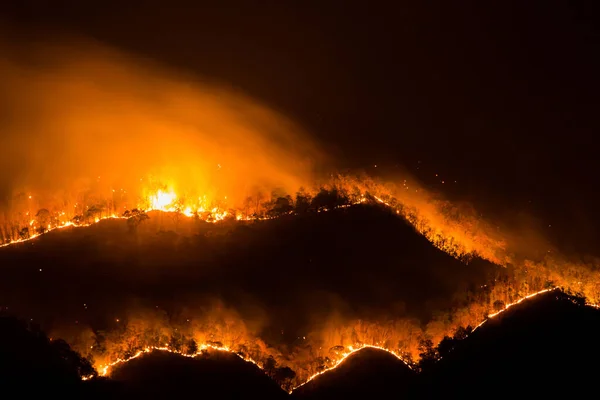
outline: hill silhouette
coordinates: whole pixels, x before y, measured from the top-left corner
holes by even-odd
[[[25,388],[30,392],[38,389],[46,394],[57,394],[68,391],[73,393],[81,387],[81,376],[87,376],[94,373],[93,369],[89,362],[70,349],[69,345],[61,340],[52,340],[35,325],[7,316],[0,316],[0,385],[3,391],[18,390],[21,394]]]
[[[287,398],[287,393],[283,390],[259,368],[234,355],[220,352],[213,352],[209,355],[190,358],[165,352],[155,352],[143,356],[116,368],[109,379],[96,382],[90,381],[87,388],[89,396],[107,395],[111,398],[135,398],[156,399],[174,396],[185,396],[195,393],[202,396],[214,396],[225,399],[237,399],[249,397],[273,400]]]
[[[480,398],[487,395],[502,397],[516,396],[555,397],[560,393],[570,396],[582,396],[595,390],[595,376],[598,370],[594,362],[600,355],[600,346],[596,343],[600,333],[600,310],[584,305],[583,299],[567,295],[559,291],[554,291],[529,300],[504,312],[475,331],[467,339],[440,343],[443,358],[420,376],[421,386],[412,394],[416,398],[438,398],[442,396],[454,398]]]
[[[392,393],[397,397],[402,398],[409,393],[416,377],[414,372],[400,360],[385,351],[371,348],[365,348],[351,355],[336,368],[326,372],[304,385],[295,390],[292,394],[292,399],[308,399],[357,398],[385,398]]]
[[[403,398],[426,399],[447,397],[451,398],[480,399],[485,396],[498,397],[524,396],[556,398],[559,393],[571,396],[583,396],[595,390],[595,376],[597,372],[594,362],[600,354],[600,347],[596,343],[600,330],[600,310],[585,305],[584,299],[568,295],[558,290],[535,297],[504,312],[490,320],[465,338],[460,332],[454,340],[447,338],[434,350],[435,358],[442,356],[436,363],[426,359],[421,362],[422,373],[415,374],[399,360],[383,351],[371,349],[362,350],[349,357],[339,367],[325,373],[297,389],[291,397],[302,399],[347,398],[353,396],[367,398]]]
[[[585,305],[582,299],[557,291],[553,291],[524,302],[490,320],[465,338],[443,341],[436,350],[443,357],[436,363],[422,363],[423,373],[416,374],[393,355],[381,350],[367,348],[352,354],[337,367],[324,373],[293,392],[290,398],[307,399],[365,397],[439,398],[443,395],[453,398],[480,398],[487,393],[491,396],[545,396],[554,398],[559,393],[582,397],[594,390],[596,369],[594,362],[600,353],[600,347],[595,343],[600,332],[600,311]],[[78,376],[93,373],[90,365],[62,341],[49,339],[39,328],[14,318],[2,317],[0,321],[0,378],[3,390],[22,390],[27,387],[28,393],[58,394],[83,398],[158,398],[186,394],[193,388],[196,392],[221,398],[245,398],[282,399],[289,396],[263,371],[233,354],[214,351],[192,358],[165,352],[153,352],[116,367],[109,378],[95,378],[82,383]]]

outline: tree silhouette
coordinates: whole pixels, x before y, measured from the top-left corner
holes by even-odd
[[[428,339],[422,339],[419,343],[418,350],[419,348],[419,355],[421,358],[419,365],[421,369],[425,369],[429,368],[435,364],[440,357],[440,355],[437,348],[434,347],[432,341]]]
[[[179,352],[183,349],[185,341],[185,337],[179,332],[175,331],[171,336],[169,342],[169,347],[174,350]]]
[[[268,215],[271,217],[278,217],[282,215],[290,213],[294,210],[291,197],[289,195],[284,197],[278,197],[275,201],[271,209],[269,210]]]
[[[273,378],[284,390],[289,391],[292,386],[293,380],[296,376],[296,374],[290,367],[284,367],[276,368],[273,375]]]
[[[349,204],[349,199],[345,192],[341,191],[334,187],[333,189],[329,190],[322,188],[312,200],[311,205],[315,210],[319,211],[324,210],[328,210],[344,205]]]
[[[78,376],[85,376],[96,375],[96,372],[88,359],[83,358],[80,354],[72,350],[68,343],[61,339],[55,339],[50,342],[51,346],[57,355],[62,359],[66,361],[69,366],[77,371]]]
[[[295,212],[299,214],[308,212],[311,204],[311,200],[310,195],[308,195],[302,188],[300,191],[296,193],[295,210]]]
[[[453,337],[454,340],[463,340],[467,338],[471,333],[473,329],[470,325],[466,327],[459,327],[456,331]]]
[[[95,204],[88,208],[85,213],[84,216],[87,222],[89,223],[96,218],[102,217],[101,216],[102,212],[106,209],[105,208],[102,204]]]
[[[30,236],[29,228],[27,227],[25,227],[19,230],[19,235],[20,239],[25,240],[29,238]]]
[[[42,234],[46,232],[51,219],[51,216],[49,210],[43,208],[39,210],[38,211],[35,216],[38,224],[38,233]]]
[[[132,232],[136,231],[138,227],[141,223],[150,218],[147,214],[141,210],[137,209],[131,209],[133,210],[128,210],[123,213],[123,215],[127,220],[127,224],[129,228]]]
[[[448,336],[445,336],[440,342],[437,347],[437,351],[440,357],[443,357],[450,353],[454,348],[457,341],[453,338]]]
[[[277,367],[277,363],[273,356],[269,356],[265,362],[263,366],[265,373],[269,376],[273,378]]]
[[[190,339],[186,344],[186,348],[185,353],[189,355],[193,355],[197,353],[198,353],[198,346],[195,340],[194,339]]]

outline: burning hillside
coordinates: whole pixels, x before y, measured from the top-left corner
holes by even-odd
[[[525,291],[547,283],[531,263],[529,275],[511,266],[506,269],[472,259],[467,265],[435,249],[403,222],[396,211],[390,210],[373,197],[370,205],[343,206],[343,199],[328,192],[333,203],[325,204],[321,212],[308,210],[292,215],[285,213],[275,219],[211,223],[186,217],[174,218],[175,213],[149,212],[149,217],[132,232],[125,220],[105,220],[86,228],[56,231],[23,245],[11,246],[2,251],[5,276],[12,276],[4,290],[2,304],[9,304],[14,312],[50,322],[55,336],[66,338],[78,351],[94,360],[100,374],[110,373],[112,366],[153,349],[192,355],[204,349],[232,352],[263,367],[272,364],[278,368],[291,368],[294,374],[289,385],[299,385],[313,375],[333,367],[355,350],[369,345],[388,350],[407,362],[418,359],[423,339],[432,338],[434,344],[461,326],[473,325],[532,292]],[[376,274],[354,276],[345,272],[346,264],[368,264]],[[356,230],[367,220],[374,230]],[[327,237],[337,237],[338,246],[328,246]],[[447,308],[447,303],[457,307],[448,312],[435,312]],[[60,309],[63,319],[56,318],[56,309]],[[58,290],[62,295],[49,301]],[[397,240],[404,244],[398,253]],[[295,310],[291,319],[289,309]]]
[[[521,249],[527,245],[483,218],[471,207],[454,205],[404,177],[391,182],[354,174],[317,176],[316,169],[325,169],[326,157],[293,123],[250,98],[185,74],[151,65],[94,44],[12,46],[2,43],[6,56],[0,63],[0,103],[11,111],[1,122],[0,148],[10,149],[0,161],[0,255],[4,275],[0,305],[43,322],[93,362],[100,374],[109,374],[111,367],[156,349],[194,356],[205,350],[234,352],[293,387],[335,366],[356,350],[365,347],[383,348],[411,366],[420,356],[423,343],[437,343],[460,327],[475,326],[522,299],[557,288],[586,296],[591,304],[600,301],[600,276],[595,262],[571,262],[554,249],[536,247],[536,259],[527,259]]]
[[[187,214],[210,213],[217,218],[226,214],[229,207],[243,205],[247,196],[279,189],[292,191],[312,181],[313,163],[323,161],[320,152],[293,123],[250,98],[215,84],[200,81],[190,75],[145,63],[94,43],[48,44],[17,47],[1,42],[0,47],[5,55],[0,65],[0,101],[10,113],[0,123],[0,149],[11,149],[0,160],[0,195],[5,224],[11,225],[2,231],[3,241],[14,240],[26,234],[24,228],[41,230],[77,219],[87,222],[133,209],[179,210]]]

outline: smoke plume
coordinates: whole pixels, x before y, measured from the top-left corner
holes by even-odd
[[[166,68],[90,41],[72,40],[66,42],[32,42],[15,45],[0,41],[0,48],[4,56],[0,61],[0,147],[3,151],[0,167],[0,188],[5,198],[17,189],[53,196],[59,193],[93,188],[97,192],[108,193],[115,189],[140,194],[140,188],[148,189],[148,180],[189,195],[226,197],[234,203],[253,190],[279,188],[293,190],[310,181],[314,163],[322,157],[318,150],[292,122],[249,97],[187,73]]]

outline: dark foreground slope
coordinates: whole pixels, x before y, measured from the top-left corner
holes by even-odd
[[[529,300],[490,320],[465,339],[454,341],[444,341],[439,350],[443,357],[436,363],[422,363],[423,373],[413,375],[409,369],[392,356],[380,351],[359,352],[335,369],[325,373],[297,390],[292,397],[304,399],[347,398],[399,398],[422,399],[456,398],[465,399],[498,398],[536,398],[583,397],[597,390],[596,378],[600,370],[597,364],[600,354],[600,310],[584,305],[583,300],[555,291]]]
[[[13,390],[17,390],[22,395],[35,390],[43,390],[47,395],[68,392],[74,393],[81,388],[81,376],[92,374],[93,369],[89,362],[70,349],[69,345],[61,340],[52,340],[42,331],[37,326],[18,319],[0,315],[0,388],[5,394],[0,393],[0,397]]]
[[[417,376],[401,362],[386,352],[369,349],[362,350],[349,357],[338,367],[319,376],[294,392],[291,397],[301,399],[349,398],[405,398],[424,399],[447,398],[532,398],[583,397],[596,390],[596,377],[600,369],[596,364],[600,351],[597,341],[600,334],[600,311],[584,305],[581,300],[556,291],[525,302],[493,319],[465,339],[452,343],[453,350],[444,350],[442,359]],[[154,353],[141,357],[114,369],[111,379],[94,379],[84,382],[79,381],[77,375],[90,372],[89,365],[62,342],[48,339],[42,332],[27,324],[8,318],[0,318],[2,340],[0,344],[0,382],[4,392],[17,390],[24,394],[42,393],[47,396],[77,396],[81,398],[160,398],[193,394],[223,398],[244,398],[283,399],[288,395],[256,367],[231,354],[211,353],[196,359],[165,353]]]
[[[560,395],[576,397],[597,391],[597,375],[600,371],[597,361],[600,356],[600,311],[584,305],[583,300],[568,296],[558,290],[523,303],[491,320],[466,339],[461,341],[432,368],[421,375],[422,385],[413,397],[442,398],[480,398],[484,397],[503,398],[532,396],[538,399],[545,395],[554,398]]]
[[[282,329],[291,341],[309,333],[311,324],[325,319],[333,312],[352,318],[369,319],[415,317],[427,322],[432,312],[444,308],[455,293],[470,285],[475,287],[488,281],[488,273],[496,267],[478,260],[467,266],[434,247],[401,218],[383,208],[375,206],[357,206],[328,212],[307,214],[251,223],[237,222],[210,224],[183,217],[176,221],[173,215],[155,212],[134,231],[129,231],[125,220],[106,220],[89,227],[55,231],[27,243],[0,249],[0,306],[6,306],[19,315],[43,322],[46,327],[61,325],[84,325],[105,329],[105,323],[125,314],[129,308],[143,306],[165,310],[170,314],[179,312],[182,308],[207,304],[207,299],[218,298],[250,320],[267,315],[272,326],[265,327],[264,336],[280,339]]]
[[[86,382],[86,396],[122,399],[140,398],[147,399],[182,398],[191,396],[199,398],[207,397],[223,399],[233,399],[252,398],[270,400],[285,399],[289,396],[278,385],[256,366],[242,360],[235,355],[215,352],[204,357],[190,358],[164,352],[155,352],[131,361],[115,369],[110,379]]]
[[[393,393],[397,397],[402,398],[409,393],[417,375],[401,361],[391,354],[381,350],[366,348],[346,358],[338,367],[319,376],[296,390],[292,394],[293,399],[335,399],[366,398],[383,399]]]
[[[0,398],[19,396],[26,398],[41,396],[45,398],[120,399],[142,398],[147,399],[161,399],[194,394],[198,396],[213,396],[224,399],[257,398],[269,400],[284,399],[288,396],[277,384],[255,365],[244,361],[232,354],[215,351],[193,358],[162,352],[150,353],[115,368],[111,378],[98,378],[82,381],[81,376],[94,375],[93,367],[63,341],[50,338],[36,326],[12,317],[0,316]]]

